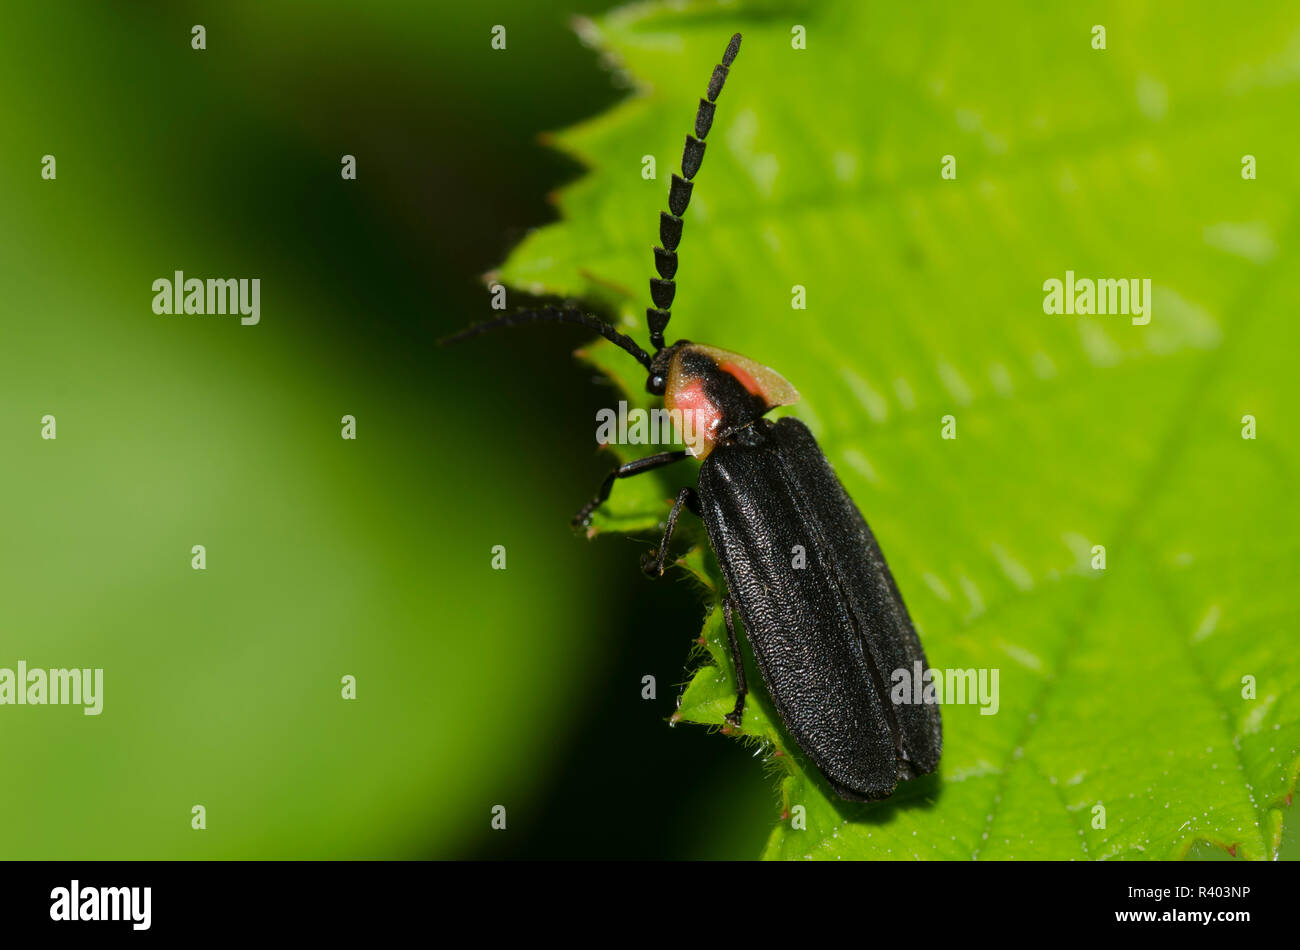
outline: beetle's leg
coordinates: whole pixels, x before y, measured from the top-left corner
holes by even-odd
[[[615,480],[639,474],[682,460],[689,455],[685,450],[677,450],[630,461],[621,465],[607,476],[595,497],[585,505],[572,519],[572,524],[576,527],[589,525],[592,512],[607,500]]]
[[[657,550],[642,557],[642,570],[652,576],[662,576],[671,540],[681,508],[685,503],[697,516],[701,511],[695,489],[688,486],[680,489],[668,516],[662,541]]]
[[[734,627],[732,601],[729,593],[723,602],[724,618],[729,640],[733,664],[735,670],[737,686],[737,698],[733,711],[724,717],[732,726],[739,730],[742,726],[744,706],[748,690],[743,659]]]

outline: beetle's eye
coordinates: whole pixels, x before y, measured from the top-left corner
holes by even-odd
[[[657,395],[662,395],[665,391],[666,384],[662,375],[654,374],[647,380],[647,391],[652,394]]]

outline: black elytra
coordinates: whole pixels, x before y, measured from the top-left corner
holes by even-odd
[[[723,609],[737,685],[736,705],[725,719],[740,730],[748,686],[734,618],[738,616],[764,683],[786,731],[839,797],[860,802],[891,796],[898,782],[935,771],[942,751],[942,723],[937,704],[892,700],[895,693],[913,694],[895,687],[896,671],[905,671],[909,682],[929,669],[922,646],[876,539],[807,427],[792,416],[773,422],[765,414],[800,397],[778,372],[735,353],[682,339],[666,346],[664,333],[671,316],[683,223],[719,97],[742,40],[736,33],[712,76],[683,153],[682,176],[672,175],[668,211],[660,217],[661,246],[653,249],[657,273],[650,283],[653,306],[646,311],[653,356],[604,320],[571,307],[523,311],[468,328],[443,342],[455,342],[498,327],[535,322],[572,322],[596,331],[638,360],[648,372],[646,390],[683,415],[686,448],[634,460],[615,468],[573,521],[583,527],[610,493],[614,482],[692,457],[701,459],[696,486],[681,487],[669,512],[660,546],[641,563],[647,574],[663,575],[677,521],[684,507],[701,517],[726,584]]]

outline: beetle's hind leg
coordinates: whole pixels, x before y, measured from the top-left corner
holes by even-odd
[[[650,471],[681,460],[689,456],[685,450],[679,450],[633,460],[621,465],[607,476],[596,495],[572,518],[573,527],[585,527],[590,524],[592,513],[608,499],[614,482],[618,479],[624,478]]]
[[[677,519],[684,504],[697,515],[702,514],[696,490],[688,486],[680,489],[668,516],[663,537],[657,550],[643,556],[641,564],[644,573],[653,576],[662,576],[668,555],[670,543],[675,530]]]
[[[723,602],[724,619],[729,641],[731,654],[736,677],[737,691],[736,702],[732,712],[723,717],[738,731],[742,727],[744,707],[748,691],[744,663],[733,621],[733,603],[729,592]]]

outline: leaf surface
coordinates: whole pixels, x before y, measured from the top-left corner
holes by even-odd
[[[722,96],[686,220],[670,337],[726,346],[779,369],[805,396],[790,412],[806,421],[878,536],[935,668],[998,671],[997,713],[975,704],[944,704],[945,750],[938,774],[905,784],[886,803],[841,803],[803,763],[757,687],[743,726],[781,776],[781,814],[766,851],[767,858],[1179,858],[1200,841],[1246,859],[1276,857],[1300,761],[1300,665],[1296,648],[1297,478],[1297,192],[1295,116],[1300,88],[1300,9],[1278,3],[1247,18],[1216,4],[1187,5],[1177,22],[1118,3],[1089,13],[1040,6],[1011,17],[959,7],[936,11],[843,2],[801,5],[792,18],[763,5],[631,6],[580,29],[633,82],[636,93],[611,111],[556,137],[591,170],[558,197],[564,220],[531,234],[502,268],[512,286],[601,302],[641,339],[657,220],[699,97],[733,30],[746,37]],[[1151,280],[1151,318],[1044,313],[1044,281],[1076,277]],[[721,727],[735,692],[719,610],[703,628],[707,661],[683,693],[680,718]],[[620,481],[598,530],[646,530],[662,520],[672,487],[690,476],[683,465],[670,476]],[[633,405],[646,405],[640,367],[603,342],[588,355],[622,382]],[[717,569],[697,550],[686,561],[717,603]],[[1095,23],[1107,25],[1108,49],[1091,48]],[[657,158],[657,180],[642,178],[644,155]],[[807,49],[791,48],[795,23],[806,28]],[[956,158],[956,179],[941,178],[944,155]],[[1258,178],[1242,178],[1246,154],[1257,159]],[[1246,415],[1256,419],[1257,438],[1242,438]],[[806,310],[791,306],[798,286],[806,291]],[[947,416],[957,437],[940,437]]]

